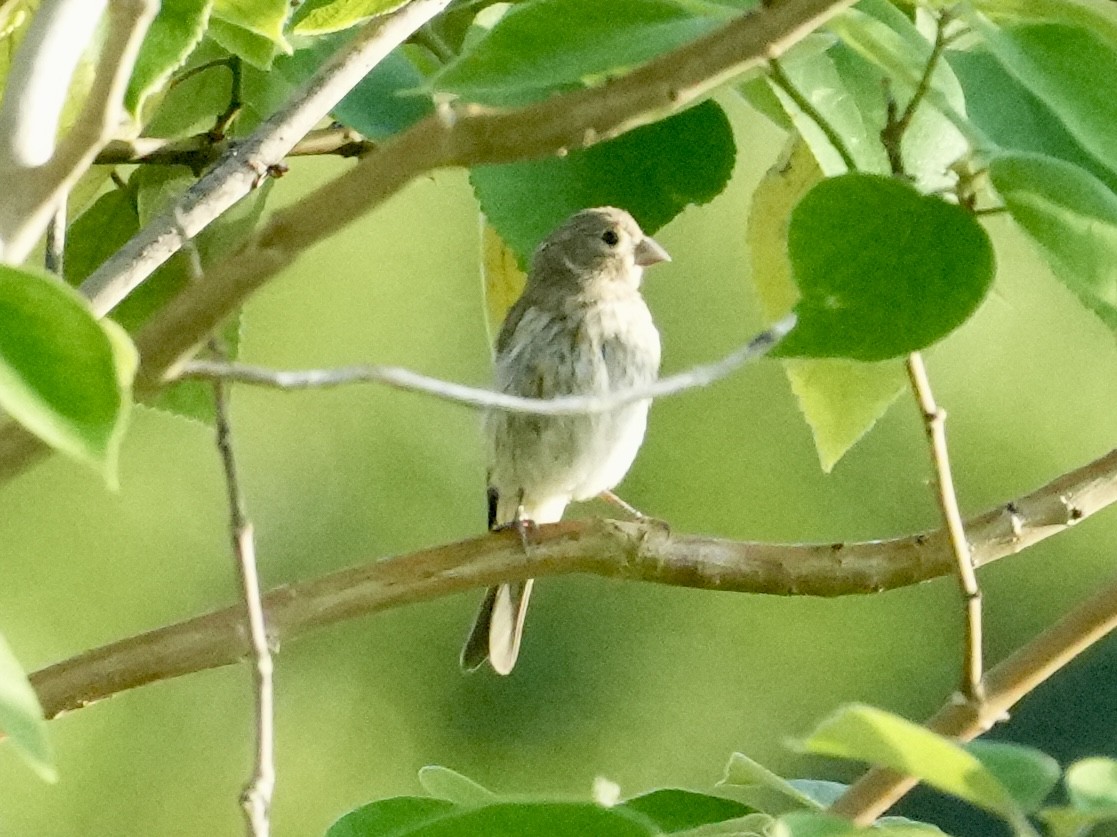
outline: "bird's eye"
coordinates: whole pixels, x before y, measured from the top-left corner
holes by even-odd
[[[619,237],[614,230],[608,230],[603,233],[601,237],[604,242],[611,247],[616,245],[619,241]]]

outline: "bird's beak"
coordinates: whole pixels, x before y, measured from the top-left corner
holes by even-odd
[[[665,249],[650,237],[645,237],[635,246],[634,257],[635,264],[644,267],[650,266],[660,262],[671,261],[671,258]]]

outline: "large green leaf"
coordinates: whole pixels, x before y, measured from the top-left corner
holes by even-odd
[[[676,833],[708,824],[739,818],[757,812],[752,808],[734,800],[677,788],[662,788],[627,800],[618,807],[638,813],[652,822],[665,834]]]
[[[565,156],[500,165],[479,166],[471,170],[471,182],[483,213],[502,238],[524,264],[535,246],[571,213],[587,207],[610,204],[629,210],[647,233],[653,233],[689,205],[706,203],[723,190],[733,169],[735,150],[732,129],[722,109],[714,102],[706,102],[675,116],[629,132],[609,142],[570,152]]]
[[[964,745],[968,751],[982,762],[983,766],[993,774],[1009,792],[1019,807],[1027,813],[1032,813],[1045,801],[1058,781],[1061,771],[1056,761],[1042,752],[1032,748],[1005,742],[977,740]]]
[[[182,65],[205,33],[213,0],[162,0],[159,10],[148,31],[136,61],[125,97],[125,106],[134,117],[138,117],[143,104],[151,94],[165,85],[173,72]]]
[[[1004,67],[1051,110],[1080,145],[1111,170],[1117,172],[1117,136],[1112,127],[1117,121],[1117,97],[1113,96],[1110,86],[1099,81],[1117,77],[1117,46],[1107,43],[1085,28],[1051,23],[1021,25],[1003,29],[994,26],[973,13],[968,19],[981,33],[991,52]]]
[[[292,22],[292,32],[299,35],[321,35],[345,30],[374,16],[388,12],[402,5],[407,0],[308,0],[297,9]]]
[[[443,800],[423,797],[396,797],[373,802],[360,807],[346,814],[333,823],[326,832],[326,837],[402,837],[417,828],[455,811],[457,806]]]
[[[886,767],[917,778],[936,788],[1000,815],[1013,822],[1022,821],[1023,812],[1005,785],[980,760],[957,743],[893,714],[863,704],[850,704],[839,709],[823,722],[800,744],[808,752],[856,760]]]
[[[993,251],[985,231],[966,210],[932,196],[922,195],[900,180],[877,175],[849,174],[821,182],[809,192],[793,211],[789,233],[789,251],[801,298],[795,309],[799,317],[796,327],[774,351],[785,357],[841,357],[870,361],[895,357],[930,346],[960,325],[976,310],[991,284],[994,273]]]
[[[666,0],[554,0],[542,0],[513,7],[483,38],[433,79],[434,90],[472,101],[497,105],[523,104],[540,98],[550,91],[592,82],[620,73],[717,28],[732,12],[726,9],[713,16],[696,16],[681,4]]]
[[[134,349],[101,326],[80,294],[51,276],[9,266],[0,266],[0,369],[0,407],[47,444],[100,470],[109,484],[115,486],[117,454],[130,403],[130,382],[135,370]]]
[[[1036,243],[1055,274],[1092,310],[1113,329],[1117,330],[1117,196],[1091,174],[1069,163],[1040,155],[1004,154],[992,159],[989,170],[990,178],[1015,220]]]
[[[906,385],[906,377],[900,362],[866,363],[842,359],[786,359],[784,368],[803,415],[811,429],[822,469],[828,473],[847,451],[875,424]],[[766,321],[773,322],[786,314],[799,299],[788,257],[788,216],[807,191],[822,179],[822,173],[808,145],[801,140],[792,139],[782,157],[764,176],[754,193],[749,215],[747,234],[751,267],[750,277],[761,303]]]
[[[449,814],[406,832],[407,837],[521,837],[533,834],[545,834],[549,837],[645,837],[659,833],[652,823],[640,815],[617,808],[603,808],[591,803],[535,802],[512,803],[506,802]]]
[[[0,635],[0,728],[9,738],[12,744],[37,774],[48,782],[56,781],[57,775],[43,714],[37,697],[22,668],[4,638]]]

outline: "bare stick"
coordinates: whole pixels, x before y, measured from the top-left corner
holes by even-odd
[[[528,398],[432,378],[403,368],[383,366],[363,366],[301,371],[277,371],[243,364],[196,360],[185,365],[178,377],[233,381],[287,390],[333,387],[356,383],[378,383],[405,390],[422,392],[444,400],[477,408],[543,415],[564,415],[607,412],[634,402],[673,395],[717,381],[767,353],[795,325],[795,315],[788,315],[718,362],[694,367],[688,371],[661,379],[648,386],[626,389],[602,395],[557,397],[549,399]]]
[[[179,249],[184,242],[179,223],[188,236],[194,236],[257,186],[263,171],[278,163],[373,67],[420,26],[441,11],[450,0],[412,0],[391,13],[373,19],[308,81],[300,93],[286,106],[258,127],[246,140],[236,146],[177,201],[175,206],[155,219],[87,279],[80,288],[99,315],[109,312],[137,285]]]
[[[1117,628],[1117,579],[1066,614],[1057,622],[989,671],[985,679],[986,695],[982,703],[947,701],[925,725],[929,730],[967,742],[986,732],[996,723],[1003,720],[1018,701],[1091,646]],[[831,812],[849,818],[862,825],[868,825],[882,815],[918,782],[913,778],[880,768],[872,768],[853,784],[831,807]]]
[[[213,383],[216,424],[216,439],[223,465],[227,489],[234,554],[245,606],[250,647],[254,665],[256,716],[256,757],[253,773],[242,794],[242,804],[245,810],[249,837],[266,837],[270,829],[270,807],[275,783],[274,738],[273,663],[269,647],[257,570],[253,528],[247,517],[243,493],[240,487],[232,444],[227,395],[223,381],[216,379]]]
[[[930,446],[936,484],[938,501],[955,560],[957,577],[964,603],[964,659],[960,691],[967,700],[979,704],[984,700],[983,678],[982,599],[954,487],[945,432],[946,411],[938,406],[934,398],[921,353],[915,352],[908,356],[906,365],[911,386],[922,414]]]
[[[948,533],[943,530],[884,541],[809,545],[749,543],[670,532],[658,523],[590,520],[540,526],[533,540],[533,549],[526,555],[515,532],[492,534],[369,563],[273,590],[262,597],[273,642],[288,642],[314,627],[516,579],[578,573],[703,589],[787,595],[831,596],[875,593],[954,573],[955,561]],[[251,651],[243,630],[244,608],[238,605],[97,648],[37,672],[31,678],[48,718],[131,688],[201,670],[240,662]],[[977,567],[1011,555],[1062,531],[1117,501],[1117,449],[1025,496],[967,521]]]

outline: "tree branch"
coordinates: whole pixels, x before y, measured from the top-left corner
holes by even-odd
[[[422,24],[440,12],[450,0],[412,0],[395,11],[376,18],[361,28],[355,38],[332,57],[287,105],[263,123],[247,139],[231,148],[219,163],[181,196],[173,207],[157,217],[89,277],[80,287],[100,316],[109,312],[133,289],[181,247],[184,233],[193,237],[257,186],[264,171],[279,162],[366,74]]]
[[[400,367],[363,366],[301,371],[277,371],[243,364],[200,360],[191,361],[183,369],[179,377],[245,383],[286,390],[334,387],[357,383],[379,383],[407,391],[418,391],[445,400],[478,408],[539,415],[565,415],[607,412],[638,401],[674,395],[715,382],[763,355],[790,331],[797,319],[793,314],[785,317],[718,362],[694,367],[684,372],[657,380],[648,386],[624,389],[602,395],[560,397],[543,399],[522,397],[433,378]]]
[[[713,590],[792,595],[832,596],[869,593],[906,586],[955,571],[948,534],[942,530],[890,540],[843,544],[788,545],[741,542],[668,532],[659,522],[569,521],[540,527],[526,554],[516,532],[496,533],[369,563],[270,591],[263,598],[271,642],[285,643],[315,627],[510,580],[578,573]],[[30,676],[48,718],[138,686],[240,661],[251,652],[243,629],[243,609],[238,606],[220,610],[94,649],[44,669]],[[1117,454],[1116,450],[1014,502],[997,507],[966,522],[976,567],[1009,556],[1062,531],[1117,500]]]

